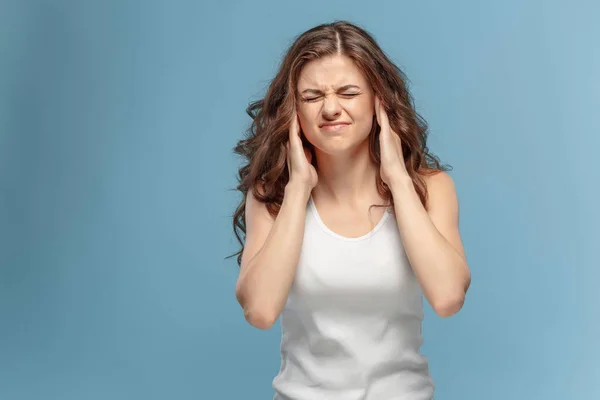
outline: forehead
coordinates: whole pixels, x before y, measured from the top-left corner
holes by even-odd
[[[298,89],[313,88],[335,88],[349,84],[362,86],[366,86],[366,80],[363,73],[354,62],[353,60],[346,56],[336,55],[313,60],[305,65],[300,74],[298,84]]]

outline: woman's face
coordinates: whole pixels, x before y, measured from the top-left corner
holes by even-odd
[[[346,56],[337,55],[311,61],[306,64],[301,72],[297,88],[298,98],[298,114],[302,130],[308,141],[321,151],[331,155],[343,153],[355,148],[365,141],[368,137],[372,127],[374,112],[374,94],[371,86],[367,81],[360,70],[351,59]]]

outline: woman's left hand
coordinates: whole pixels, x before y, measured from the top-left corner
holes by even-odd
[[[381,128],[379,142],[380,140],[380,160],[381,158],[380,174],[383,181],[390,189],[398,179],[402,181],[410,177],[407,172],[404,160],[401,140],[398,134],[393,131],[389,123],[388,116],[378,96],[375,100],[375,110],[377,121]]]

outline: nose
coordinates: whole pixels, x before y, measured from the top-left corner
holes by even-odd
[[[337,98],[337,96],[333,95],[328,95],[330,96],[325,96],[323,104],[322,113],[324,118],[328,120],[333,120],[337,118],[341,113],[341,106]]]

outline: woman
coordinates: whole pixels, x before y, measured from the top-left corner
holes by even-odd
[[[244,198],[234,217],[234,228],[243,248],[237,255],[241,267],[235,294],[250,325],[267,330],[281,316],[282,338],[280,371],[273,383],[276,399],[310,400],[323,399],[433,399],[434,388],[426,358],[420,354],[423,295],[438,315],[447,318],[461,309],[471,279],[458,227],[458,202],[452,178],[426,148],[427,126],[415,111],[402,72],[389,60],[368,32],[345,21],[317,26],[296,38],[263,99],[252,104],[247,111],[253,120],[248,137],[238,143],[235,150],[249,161],[240,171],[240,186]]]

